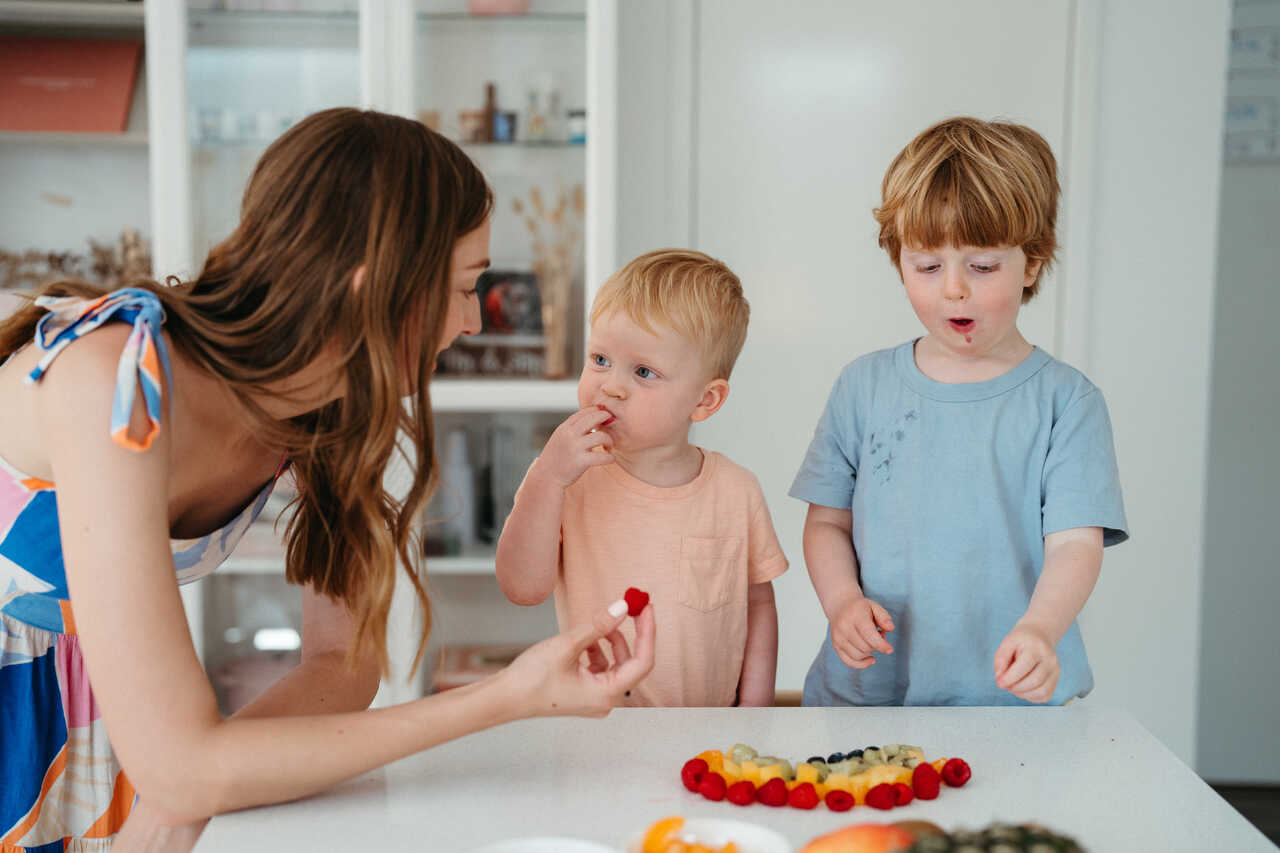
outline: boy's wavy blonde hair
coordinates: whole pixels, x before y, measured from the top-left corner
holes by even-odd
[[[944,246],[1020,246],[1029,262],[1041,262],[1035,280],[1023,292],[1024,304],[1037,294],[1042,275],[1051,266],[1057,249],[1056,226],[1059,191],[1055,158],[1046,140],[1030,127],[1003,121],[984,121],[966,116],[943,120],[919,134],[900,152],[888,168],[882,183],[882,205],[873,211],[880,228],[879,245],[887,251],[896,269],[904,243],[932,250]]]
[[[654,332],[654,325],[665,325],[695,343],[702,355],[710,379],[728,379],[745,340],[749,319],[750,309],[738,277],[723,263],[700,252],[681,249],[660,249],[643,254],[626,264],[606,282],[595,297],[590,316],[592,324],[603,315],[621,311],[646,331]]]

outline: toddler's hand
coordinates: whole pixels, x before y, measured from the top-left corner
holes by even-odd
[[[546,444],[535,466],[539,473],[563,487],[573,484],[587,468],[612,462],[611,437],[598,427],[612,416],[609,412],[593,406],[579,411],[569,417],[557,427]]]
[[[888,612],[881,605],[859,594],[842,605],[832,623],[832,640],[834,649],[845,664],[854,669],[866,669],[875,663],[872,651],[890,655],[894,649],[884,638],[884,634],[894,630],[893,622]]]
[[[1032,626],[1019,624],[1011,630],[998,647],[994,659],[994,673],[997,686],[1024,700],[1039,703],[1047,702],[1052,698],[1060,675],[1060,665],[1050,638],[1041,630]]]

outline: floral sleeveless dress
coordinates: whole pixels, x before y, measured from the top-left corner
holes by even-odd
[[[64,572],[54,484],[22,473],[0,457],[0,835],[0,851],[105,851],[129,814],[135,795],[111,748],[83,659]],[[146,290],[126,288],[93,300],[42,297],[38,304],[50,311],[41,320],[34,341],[46,353],[26,381],[37,383],[57,355],[75,340],[109,322],[128,322],[133,329],[119,362],[110,429],[115,443],[140,451],[149,447],[160,427],[163,387],[160,374],[170,377],[168,352],[161,331],[165,314],[157,297]],[[272,480],[237,517],[220,530],[195,540],[171,541],[176,580],[182,584],[209,574],[222,562],[262,510],[274,484]],[[140,442],[127,436],[128,417],[139,393],[145,403],[150,429]]]

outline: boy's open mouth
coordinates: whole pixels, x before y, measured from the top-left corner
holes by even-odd
[[[606,426],[617,420],[617,418],[610,409],[603,405],[597,404],[597,408],[609,414],[609,417],[598,426],[600,427]]]
[[[973,328],[974,322],[971,318],[953,318],[948,321],[956,331],[963,332],[969,332]]]

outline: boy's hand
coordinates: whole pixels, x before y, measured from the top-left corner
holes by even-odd
[[[609,412],[593,406],[581,410],[570,416],[555,429],[535,464],[538,473],[563,487],[571,486],[587,468],[612,462],[611,437],[599,427],[613,416]]]
[[[997,686],[1024,700],[1039,703],[1047,702],[1052,698],[1060,675],[1060,664],[1048,634],[1036,627],[1019,623],[1013,628],[1000,644],[994,658],[994,673]]]
[[[893,622],[888,612],[879,604],[861,595],[857,595],[841,606],[832,622],[832,641],[834,649],[845,664],[854,669],[866,669],[875,663],[872,651],[890,655],[894,649],[884,638],[884,634],[894,630]]]

